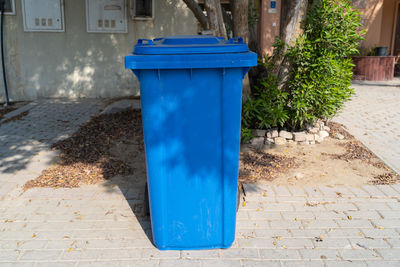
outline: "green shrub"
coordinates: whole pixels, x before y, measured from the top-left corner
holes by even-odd
[[[319,119],[327,119],[333,117],[353,93],[351,86],[352,71],[353,65],[350,57],[358,53],[357,48],[364,32],[362,28],[360,13],[352,8],[349,0],[315,0],[308,10],[306,19],[303,28],[304,32],[300,35],[292,46],[287,47],[286,52],[283,52],[285,45],[280,41],[276,42],[273,55],[259,64],[266,70],[264,75],[259,80],[259,86],[253,88],[252,96],[243,105],[243,128],[254,128],[267,129],[273,127],[287,127],[291,129],[303,128],[305,123],[311,123]],[[283,56],[290,64],[288,81],[283,88],[278,88],[279,81],[274,73],[278,63]]]

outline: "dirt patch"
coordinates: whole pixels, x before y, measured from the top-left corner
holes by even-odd
[[[140,111],[128,110],[120,113],[99,115],[92,118],[91,121],[80,127],[78,131],[69,138],[58,142],[53,145],[52,149],[60,151],[56,165],[43,171],[40,176],[33,180],[28,181],[24,186],[24,190],[34,187],[78,187],[83,184],[94,184],[111,178],[118,175],[128,175],[134,173],[135,168],[127,164],[119,157],[112,153],[112,148],[121,140],[128,139],[130,143],[134,145],[137,152],[144,154],[141,115]]]
[[[378,168],[387,169],[388,169],[386,165],[381,161],[369,150],[358,141],[353,139],[347,142],[338,144],[344,147],[346,151],[342,154],[336,154],[322,153],[323,155],[327,155],[331,157],[332,159],[336,159],[343,160],[349,162],[357,159],[367,163]]]
[[[330,129],[330,135],[334,137],[337,135],[335,134],[340,134],[344,136],[344,140],[345,139],[349,140],[354,139],[354,138],[355,137],[348,133],[344,125],[330,121],[329,120],[326,124]]]
[[[269,153],[265,153],[261,151],[252,151],[245,153],[241,153],[241,163],[239,175],[239,182],[245,183],[254,182],[261,179],[265,180],[270,181],[274,180],[278,174],[286,171],[291,168],[295,167],[296,165],[294,158],[289,157],[281,155],[274,155]]]
[[[278,185],[308,186],[323,185],[339,185],[360,186],[364,184],[391,184],[400,182],[400,177],[389,168],[370,151],[350,135],[346,135],[341,132],[341,134],[352,139],[344,140],[339,140],[331,138],[326,138],[323,143],[314,145],[300,145],[265,147],[261,150],[264,154],[269,155],[267,158],[274,156],[282,160],[273,163],[278,165],[287,158],[293,158],[295,163],[288,168],[277,169],[272,180],[270,175],[263,174],[263,167],[255,163],[253,176],[259,178],[253,181],[264,183]],[[241,165],[241,172],[243,169],[243,162]]]

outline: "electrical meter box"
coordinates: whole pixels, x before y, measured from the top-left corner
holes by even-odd
[[[4,3],[4,14],[7,15],[15,15],[15,4],[14,0],[6,0]]]
[[[31,32],[65,32],[64,19],[64,15],[63,0],[22,0],[22,8],[24,27],[24,31]]]
[[[86,12],[87,32],[106,33],[127,33],[126,3],[125,0],[86,0]]]

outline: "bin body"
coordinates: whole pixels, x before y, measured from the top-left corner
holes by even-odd
[[[256,59],[252,52],[247,52],[250,59],[240,66],[217,67],[211,63],[213,59],[206,54],[184,54],[174,58],[178,63],[174,66],[172,55],[161,55],[162,60],[153,55],[127,55],[125,67],[133,69],[140,82],[142,112],[150,209],[154,244],[160,249],[202,249],[230,247],[234,240],[235,232],[240,135],[242,80],[250,65],[256,63]],[[156,62],[154,68],[140,69],[140,58],[148,57]],[[186,67],[178,62],[188,64],[202,58],[205,66]],[[171,57],[167,68],[157,65]]]

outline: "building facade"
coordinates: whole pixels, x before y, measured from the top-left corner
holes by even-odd
[[[131,51],[138,38],[152,38],[174,34],[196,34],[198,30],[196,20],[191,12],[181,0],[146,1],[122,0],[97,0],[93,1],[101,4],[102,11],[90,0],[15,0],[13,10],[4,16],[4,37],[5,59],[9,96],[12,101],[31,100],[39,98],[58,97],[76,98],[83,97],[111,97],[138,94],[139,88],[137,80],[130,70],[124,69],[124,56]],[[59,1],[62,6],[63,18],[59,17],[59,10],[55,7],[46,4]],[[3,80],[1,76],[0,81],[0,102],[5,102]],[[115,21],[112,17],[118,16],[121,12],[126,15]],[[144,2],[151,2],[150,7],[142,6]],[[35,5],[45,7],[35,11]],[[120,3],[124,5],[121,10]]]

